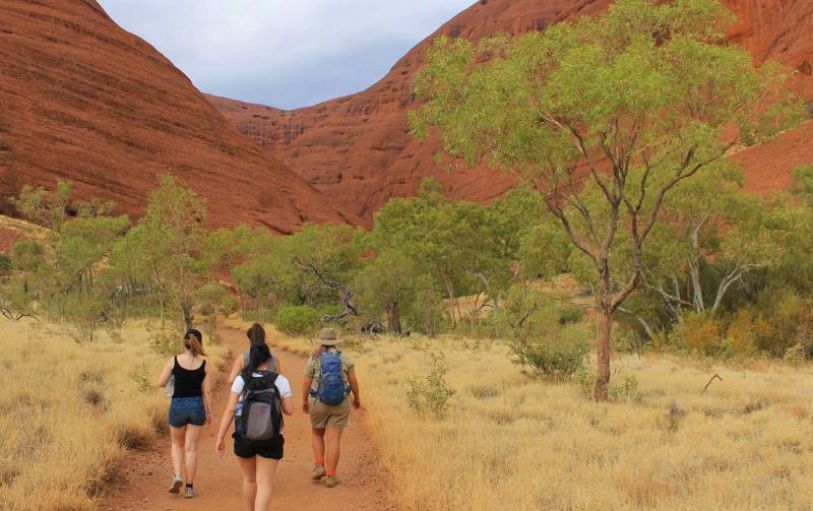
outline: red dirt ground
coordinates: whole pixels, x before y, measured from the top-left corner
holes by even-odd
[[[454,18],[400,59],[383,79],[365,91],[310,107],[286,112],[269,107],[209,96],[209,100],[244,134],[256,142],[271,156],[278,158],[320,190],[336,197],[342,207],[360,216],[369,224],[373,213],[391,197],[413,195],[424,177],[432,176],[439,180],[450,197],[485,202],[505,192],[514,182],[511,178],[484,168],[448,172],[435,164],[433,156],[439,146],[436,141],[418,142],[408,133],[407,112],[412,106],[411,86],[416,72],[422,65],[427,44],[440,34],[476,39],[501,32],[516,34],[543,28],[553,23],[579,15],[599,12],[609,4],[608,0],[481,0]],[[813,29],[813,0],[723,0],[737,14],[739,21],[729,32],[730,40],[747,48],[758,62],[773,58],[798,71],[792,87],[813,100]],[[797,163],[813,163],[811,143],[789,146],[796,140],[803,144],[810,127],[800,133],[783,136],[776,142],[740,153],[736,159],[748,175],[749,190],[774,189],[787,181],[790,172]]]
[[[286,417],[285,444],[285,455],[276,472],[272,510],[327,509],[342,511],[392,511],[396,509],[388,502],[385,477],[371,443],[363,413],[356,412],[342,442],[342,457],[338,472],[340,483],[336,488],[328,490],[322,485],[313,483],[309,477],[312,466],[309,419],[299,409],[294,416]],[[169,436],[167,432],[150,450],[132,452],[121,471],[122,476],[110,489],[100,508],[104,511],[154,511],[175,510],[235,511],[244,509],[242,502],[240,469],[231,450],[231,439],[227,443],[227,453],[222,460],[215,455],[214,446],[217,425],[231,386],[221,379],[215,386],[214,393],[215,423],[203,432],[199,453],[199,472],[195,485],[198,496],[190,500],[167,492],[172,473],[169,450]],[[305,361],[302,357],[281,351],[276,352],[281,358],[283,373],[291,380],[296,404],[302,402],[299,390]],[[232,353],[240,353],[247,345],[243,331],[221,327],[218,334]]]
[[[157,186],[159,174],[173,173],[208,200],[211,227],[232,226],[240,222],[266,225],[283,234],[300,228],[304,222],[347,221],[357,223],[281,163],[268,157],[254,144],[242,137],[173,64],[146,42],[118,27],[94,0],[2,0],[0,6],[0,198],[5,199],[25,184],[53,187],[57,177],[72,180],[79,198],[98,197],[117,201],[123,211],[135,216],[142,212],[148,192]]]

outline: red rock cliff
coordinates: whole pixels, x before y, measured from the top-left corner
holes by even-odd
[[[432,176],[438,179],[452,198],[486,201],[501,194],[514,183],[511,178],[483,168],[449,173],[433,164],[433,156],[438,147],[437,142],[419,143],[408,134],[407,113],[411,105],[411,87],[415,72],[420,68],[428,43],[440,34],[476,39],[505,31],[516,34],[544,28],[550,24],[579,15],[596,13],[608,5],[608,0],[584,1],[540,0],[481,0],[446,24],[402,58],[383,79],[365,91],[310,107],[287,112],[263,106],[209,96],[209,100],[235,124],[239,130],[264,148],[267,154],[277,157],[319,189],[339,200],[342,206],[370,221],[373,213],[391,197],[413,195],[424,177]],[[813,80],[810,75],[813,57],[813,0],[725,0],[738,16],[738,22],[729,32],[730,39],[751,51],[757,61],[775,59],[799,71],[794,80],[794,87],[813,99]],[[785,186],[790,171],[796,164],[813,163],[813,144],[809,143],[813,128],[809,123],[788,140],[786,135],[768,146],[741,152],[736,158],[749,174],[749,188]],[[795,148],[791,151],[784,150],[789,143]]]
[[[12,195],[24,184],[52,186],[58,177],[72,180],[79,198],[98,197],[116,200],[124,211],[137,216],[142,211],[148,192],[156,186],[158,174],[173,173],[207,199],[212,226],[233,225],[240,222],[266,225],[281,233],[297,229],[306,221],[354,221],[352,215],[345,215],[310,185],[237,132],[176,67],[146,42],[118,27],[94,0],[1,0],[0,5],[0,198]]]

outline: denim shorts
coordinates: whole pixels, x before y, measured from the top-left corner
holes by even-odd
[[[201,396],[190,397],[172,398],[169,410],[169,425],[173,427],[180,428],[187,425],[200,426],[204,426],[206,419],[206,415],[204,403]]]

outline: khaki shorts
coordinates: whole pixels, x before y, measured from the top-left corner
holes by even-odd
[[[346,398],[343,403],[333,406],[324,404],[315,397],[311,397],[309,402],[310,408],[309,414],[312,427],[318,429],[324,429],[328,426],[342,430],[346,428],[350,420],[351,405],[350,400]]]

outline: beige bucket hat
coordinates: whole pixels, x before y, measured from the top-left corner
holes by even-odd
[[[325,328],[321,330],[318,340],[319,344],[326,346],[334,346],[344,341],[338,337],[335,329],[331,328]]]

